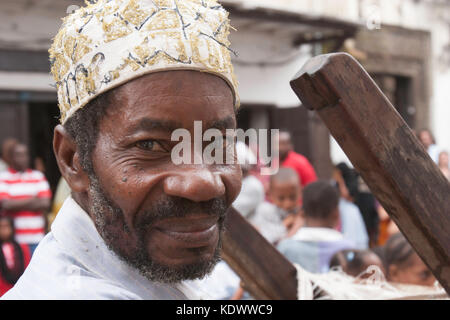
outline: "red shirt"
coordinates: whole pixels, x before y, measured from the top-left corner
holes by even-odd
[[[49,185],[44,175],[38,171],[29,169],[24,172],[18,172],[10,168],[8,171],[0,172],[0,200],[7,199],[25,199],[33,197],[44,198],[51,198],[51,193]],[[16,239],[20,244],[31,244],[38,243],[44,237],[46,220],[42,212],[30,211],[19,211],[17,212],[6,212],[7,215],[11,216],[14,220]]]
[[[312,182],[317,181],[317,176],[315,171],[313,167],[306,157],[293,151],[290,151],[285,159],[281,164],[281,167],[288,167],[294,169],[297,173],[300,179],[301,183],[303,187]]]

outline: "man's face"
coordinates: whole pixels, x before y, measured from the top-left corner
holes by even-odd
[[[290,134],[286,132],[280,132],[279,135],[279,155],[281,160],[284,160],[287,156],[290,151],[293,150]]]
[[[221,234],[225,212],[239,193],[241,185],[241,172],[238,165],[174,164],[171,160],[171,149],[180,141],[171,141],[171,134],[175,129],[184,128],[190,132],[194,146],[194,121],[202,121],[202,131],[214,127],[222,131],[225,137],[225,130],[235,128],[236,124],[232,92],[223,79],[210,74],[192,71],[168,71],[148,75],[132,81],[115,90],[115,101],[100,123],[98,140],[92,155],[93,166],[96,177],[91,177],[91,186],[89,192],[89,209],[98,230],[110,248],[150,279],[165,282],[173,282],[201,277],[211,270],[218,259]],[[192,155],[196,152],[193,146]]]
[[[28,149],[25,145],[21,144],[16,144],[18,145],[14,146],[11,152],[11,156],[12,166],[15,170],[20,171],[24,171],[28,168],[29,164],[29,156]]]

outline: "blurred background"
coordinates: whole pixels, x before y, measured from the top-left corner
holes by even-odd
[[[341,51],[348,52],[358,59],[375,80],[412,129],[430,128],[441,149],[450,150],[450,107],[450,0],[251,0],[219,1],[229,10],[232,24],[237,31],[231,31],[232,46],[239,53],[233,60],[240,87],[242,106],[239,116],[239,128],[280,128],[289,130],[293,134],[294,150],[308,157],[320,179],[332,177],[333,164],[348,160],[329,134],[328,130],[315,115],[302,107],[290,88],[288,82],[308,58],[317,54]],[[0,5],[0,144],[11,136],[28,144],[34,168],[44,171],[54,192],[60,176],[52,151],[53,128],[58,122],[59,114],[56,95],[49,69],[48,48],[61,23],[61,18],[84,3],[80,0],[1,0]]]

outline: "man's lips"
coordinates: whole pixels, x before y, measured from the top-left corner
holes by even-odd
[[[170,218],[158,221],[153,227],[158,231],[178,243],[179,246],[187,248],[192,248],[206,246],[211,246],[215,242],[218,229],[218,216],[187,216],[189,217],[177,218]]]

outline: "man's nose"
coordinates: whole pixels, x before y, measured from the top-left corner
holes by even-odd
[[[194,169],[184,169],[187,171],[180,172],[174,175],[167,177],[164,181],[164,191],[167,195],[185,198],[195,202],[209,201],[215,198],[225,196],[225,186],[219,173],[210,171],[206,168],[196,168]]]

